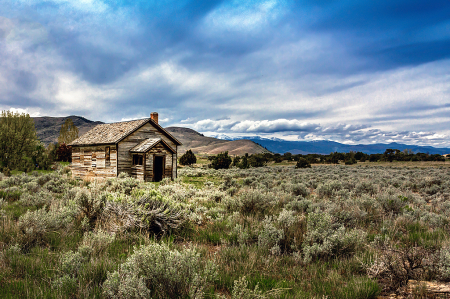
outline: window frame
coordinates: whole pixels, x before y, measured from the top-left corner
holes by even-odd
[[[105,162],[110,162],[110,146],[106,146],[105,149]]]
[[[132,157],[132,165],[135,166],[142,166],[143,164],[143,155],[139,154],[133,154]]]

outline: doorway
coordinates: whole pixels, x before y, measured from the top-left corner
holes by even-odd
[[[161,181],[163,177],[164,167],[164,157],[162,156],[154,156],[154,161],[153,178],[155,182],[157,182]]]

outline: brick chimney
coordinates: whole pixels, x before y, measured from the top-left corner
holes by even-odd
[[[151,119],[156,123],[158,124],[158,113],[156,112],[152,112],[150,115]]]

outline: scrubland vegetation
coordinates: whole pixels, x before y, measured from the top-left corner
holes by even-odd
[[[310,168],[283,166],[220,170],[186,167],[179,170],[179,180],[156,183],[142,183],[122,174],[116,179],[89,182],[72,180],[69,168],[63,168],[52,173],[35,173],[8,177],[0,175],[0,298],[373,298],[384,293],[400,292],[409,279],[450,281],[450,239],[449,234],[450,200],[450,170],[443,167],[418,168],[398,167],[323,165]]]

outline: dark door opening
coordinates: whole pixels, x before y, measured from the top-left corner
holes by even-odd
[[[153,175],[154,177],[154,181],[157,182],[161,181],[163,177],[164,165],[164,157],[160,156],[154,156],[154,171]]]

